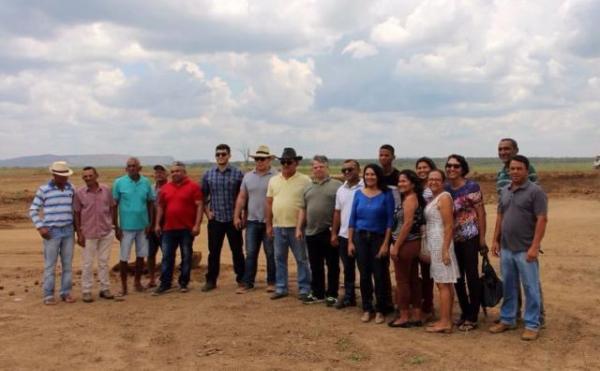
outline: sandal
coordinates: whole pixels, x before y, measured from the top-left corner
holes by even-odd
[[[466,320],[461,318],[458,318],[453,321],[454,326],[460,326],[464,324]]]
[[[466,321],[464,323],[457,327],[459,331],[468,332],[477,329],[478,327],[477,323],[475,323]]]
[[[395,319],[389,322],[388,321],[388,326],[394,328],[407,328],[412,327],[412,325],[411,321],[406,321],[399,323],[395,322],[400,319],[397,316]]]
[[[453,327],[442,327],[428,326],[430,327],[426,327],[425,331],[429,333],[438,333],[449,334],[453,332]]]
[[[76,299],[69,294],[63,296],[61,296],[61,300],[67,303],[71,304],[76,302]]]

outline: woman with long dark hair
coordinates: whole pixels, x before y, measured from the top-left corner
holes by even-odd
[[[395,265],[396,291],[396,297],[398,309],[398,315],[393,321],[389,322],[389,326],[406,328],[416,326],[422,326],[421,309],[421,284],[418,274],[418,263],[421,246],[421,227],[424,223],[423,212],[425,205],[421,181],[414,171],[406,169],[400,172],[398,183],[398,189],[400,193],[401,201],[395,211],[396,227],[393,234],[394,243],[390,255]]]
[[[465,177],[469,172],[469,166],[464,156],[453,154],[446,159],[446,180],[445,189],[452,197],[454,205],[454,246],[460,273],[460,277],[455,285],[456,293],[461,309],[461,316],[456,323],[460,331],[469,331],[477,328],[480,300],[482,287],[479,279],[478,256],[479,251],[486,248],[485,238],[486,226],[486,218],[481,189],[478,183]]]
[[[394,204],[393,196],[383,181],[383,171],[377,164],[369,164],[364,169],[363,174],[364,188],[355,192],[349,223],[348,236],[348,252],[352,257],[356,254],[358,266],[360,273],[360,286],[363,314],[361,318],[361,322],[370,322],[375,311],[375,323],[379,324],[385,321],[384,313],[391,304],[386,301],[389,295],[383,283],[385,271],[385,266],[389,248],[393,222]],[[376,306],[373,306],[373,292],[375,290]]]

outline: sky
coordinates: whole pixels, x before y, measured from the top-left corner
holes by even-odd
[[[518,140],[521,153],[532,156],[596,156],[600,149],[600,0],[419,1],[277,0],[236,1],[232,0],[70,0],[1,0],[0,15],[0,158],[42,154],[76,154],[119,153],[137,155],[170,155],[182,160],[213,158],[215,145],[229,143],[236,160],[242,151],[265,143],[277,154],[290,145],[306,158],[318,153],[337,158],[374,158],[380,145],[387,142],[396,148],[397,157],[442,156],[457,152],[466,156],[495,157],[499,138],[512,137]]]

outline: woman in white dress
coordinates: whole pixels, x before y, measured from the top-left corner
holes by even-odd
[[[452,333],[452,306],[454,298],[454,284],[459,276],[458,267],[453,245],[453,202],[449,193],[444,191],[443,186],[446,174],[439,170],[432,170],[428,175],[428,185],[432,193],[432,201],[425,207],[427,248],[431,256],[431,266],[430,270],[431,276],[438,287],[440,300],[439,320],[426,328],[426,332],[439,333]]]

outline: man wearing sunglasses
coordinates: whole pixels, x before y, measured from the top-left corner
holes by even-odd
[[[255,169],[245,174],[242,182],[240,191],[237,198],[234,216],[234,225],[239,231],[246,227],[246,261],[243,287],[238,288],[237,293],[243,294],[253,289],[257,271],[257,260],[262,242],[267,264],[267,292],[271,293],[275,291],[275,263],[273,243],[273,239],[266,234],[265,213],[265,202],[268,184],[274,172],[271,168],[271,161],[275,156],[271,154],[268,146],[262,144],[251,157],[256,163]]]
[[[296,171],[297,167],[303,156],[297,156],[294,148],[285,148],[280,158],[281,172],[270,179],[267,190],[265,210],[267,234],[274,238],[274,243],[276,267],[276,291],[270,298],[274,300],[288,296],[288,272],[287,268],[288,254],[288,248],[292,250],[297,266],[297,279],[299,287],[299,299],[305,301],[309,296],[311,288],[311,274],[307,257],[307,249],[303,238],[296,238],[296,227],[304,190],[311,182],[309,177]]]
[[[344,276],[344,288],[345,292],[343,298],[334,306],[338,309],[352,306],[356,306],[355,281],[356,264],[354,256],[348,255],[348,228],[352,204],[355,192],[365,186],[360,177],[360,166],[357,160],[349,159],[344,161],[341,170],[343,174],[345,182],[336,192],[335,206],[331,231],[331,242],[332,246],[339,246],[339,254],[342,260]]]
[[[244,174],[238,169],[229,164],[230,156],[230,147],[226,144],[218,144],[215,150],[216,165],[206,172],[202,178],[202,192],[205,198],[204,211],[208,219],[208,246],[209,250],[208,269],[206,276],[206,282],[202,289],[204,293],[216,288],[220,267],[220,255],[225,235],[227,237],[232,254],[232,258],[238,287],[242,287],[245,265],[242,247],[243,243],[241,230],[236,229],[233,223],[235,204]]]

